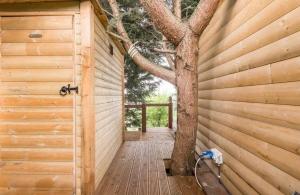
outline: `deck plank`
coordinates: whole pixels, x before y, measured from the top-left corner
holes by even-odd
[[[145,195],[148,194],[148,189],[149,177],[148,173],[149,165],[149,147],[148,142],[146,142],[142,144],[143,146],[143,155],[141,165],[140,174],[140,178],[139,193],[140,195],[145,194]]]
[[[141,161],[143,153],[142,146],[143,145],[139,142],[136,142],[137,146],[138,144],[137,151],[136,158],[135,158],[131,174],[127,190],[126,194],[131,195],[138,195],[139,181],[139,177]]]
[[[153,142],[148,142],[150,151],[149,166],[149,183],[150,181],[149,188],[149,193],[152,195],[159,195],[159,186],[158,175],[157,160],[157,156],[156,151],[157,143]]]
[[[160,195],[171,195],[170,192],[168,181],[165,169],[165,167],[163,159],[164,159],[163,152],[164,149],[162,141],[157,144],[157,150],[158,158],[157,160],[158,176],[160,192]]]
[[[177,195],[202,195],[203,193],[197,185],[193,177],[180,177],[176,176],[168,177],[165,171],[164,159],[170,158],[173,149],[174,141],[173,132],[168,129],[151,129],[142,135],[139,141],[128,141],[124,142],[113,161],[103,179],[97,191],[96,195]]]
[[[120,184],[118,187],[117,191],[116,191],[118,195],[122,195],[126,194],[128,187],[131,176],[131,174],[134,168],[134,163],[136,160],[136,158],[138,151],[139,144],[138,143],[134,143],[134,149],[133,147],[129,158],[124,164],[124,168],[122,176],[120,178]]]
[[[187,195],[191,194],[196,195],[204,195],[204,194],[199,187],[195,180],[194,176],[186,176],[184,177],[180,176],[176,176],[176,180],[178,185],[179,185],[183,195]]]
[[[183,194],[178,184],[177,185],[177,180],[176,182],[177,178],[172,176],[170,177],[168,177],[168,181],[171,195],[183,195]]]
[[[124,143],[115,157],[112,164],[111,163],[110,167],[102,180],[100,186],[101,186],[99,190],[97,190],[97,194],[106,195],[114,194],[114,189],[118,188],[120,178],[123,172],[124,166],[123,166],[125,162],[129,159],[131,150],[133,146],[130,142],[125,142],[127,143]]]

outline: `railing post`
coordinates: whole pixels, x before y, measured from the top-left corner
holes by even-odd
[[[146,105],[144,102],[142,105],[142,132],[146,132],[146,125],[147,121],[146,110]]]
[[[173,127],[173,106],[172,97],[169,97],[169,101],[168,112],[168,126],[171,130]]]

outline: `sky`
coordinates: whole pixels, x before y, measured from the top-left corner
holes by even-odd
[[[174,85],[170,84],[170,83],[160,79],[157,80],[161,80],[161,83],[158,89],[158,93],[161,94],[172,95],[176,93],[176,87],[175,89]]]
[[[161,83],[158,89],[158,93],[161,94],[166,95],[170,95],[170,96],[176,93],[176,87],[175,89],[174,85],[170,84],[170,83],[163,80],[157,77],[155,77],[156,79],[161,81]],[[162,62],[164,66],[169,66],[167,61],[164,57],[164,62]]]

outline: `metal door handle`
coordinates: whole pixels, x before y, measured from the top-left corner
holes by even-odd
[[[78,94],[78,86],[74,87],[71,87],[69,83],[67,86],[62,86],[59,92],[60,95],[63,96],[68,95],[66,94],[71,94],[71,91],[75,91],[76,94]]]

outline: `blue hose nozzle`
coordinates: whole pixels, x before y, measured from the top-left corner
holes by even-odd
[[[202,152],[200,156],[200,158],[205,159],[212,159],[213,155],[213,152],[209,150]]]

